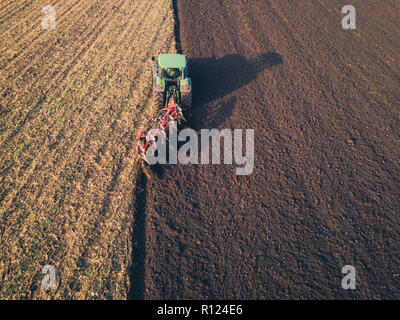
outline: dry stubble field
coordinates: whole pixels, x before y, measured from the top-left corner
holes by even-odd
[[[170,0],[118,0],[34,1],[18,1],[4,0],[0,8],[0,299],[37,298],[66,298],[70,299],[97,298],[126,298],[129,292],[134,216],[136,174],[138,167],[135,147],[135,137],[138,128],[145,125],[144,118],[155,111],[150,99],[151,89],[151,55],[175,50],[173,11]],[[57,268],[57,290],[46,293],[41,287],[41,268],[48,263]],[[42,8],[50,3],[56,9],[56,28],[52,30],[41,30]]]

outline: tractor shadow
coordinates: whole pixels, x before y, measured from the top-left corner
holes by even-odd
[[[219,58],[194,58],[190,59],[189,67],[193,83],[193,109],[190,117],[195,127],[206,124],[209,125],[208,121],[201,121],[209,118],[210,109],[204,106],[213,101],[220,99],[246,85],[256,78],[259,73],[272,67],[283,63],[282,57],[277,53],[271,52],[267,52],[253,59],[249,59],[237,54],[232,54]],[[234,107],[235,100],[230,99],[229,101],[222,103],[218,110],[213,110],[212,125],[217,126],[229,117]]]
[[[197,105],[202,105],[212,101],[223,97],[249,83],[261,72],[272,67],[283,63],[283,58],[277,53],[269,52],[261,55],[253,59],[249,59],[237,54],[231,54],[218,59],[214,58],[192,58],[190,61],[190,72],[193,82],[193,87],[194,103]]]

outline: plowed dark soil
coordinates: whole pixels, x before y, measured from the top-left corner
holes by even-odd
[[[146,218],[146,244],[144,298],[151,299],[231,298],[235,299],[338,298],[354,299],[367,298],[400,298],[399,222],[400,152],[399,135],[400,59],[400,3],[394,0],[352,0],[357,10],[357,30],[343,30],[341,26],[343,1],[178,0],[179,34],[183,53],[192,58],[191,68],[194,86],[194,100],[190,126],[198,130],[205,128],[253,128],[255,132],[255,169],[250,176],[236,176],[233,165],[172,165],[162,167],[162,175],[156,175],[147,181]],[[341,288],[342,268],[346,265],[353,265],[357,272],[356,290],[345,290]]]

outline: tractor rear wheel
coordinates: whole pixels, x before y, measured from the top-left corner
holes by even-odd
[[[157,109],[162,109],[160,108],[164,107],[164,103],[163,99],[164,97],[164,93],[162,92],[157,92],[153,91],[153,101]]]

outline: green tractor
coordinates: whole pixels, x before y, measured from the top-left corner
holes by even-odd
[[[183,108],[190,108],[192,104],[192,82],[189,76],[187,61],[185,56],[181,54],[160,54],[157,59],[157,63],[153,65],[153,98],[155,103],[158,108],[163,108],[167,102],[166,96],[170,90],[171,86],[177,88],[178,94],[181,96],[176,99],[181,102]],[[154,56],[151,60],[155,61]]]

